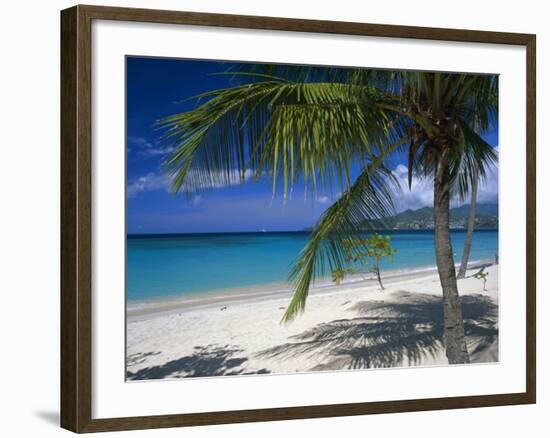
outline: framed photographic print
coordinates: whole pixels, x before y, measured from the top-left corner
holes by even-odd
[[[75,433],[535,403],[535,35],[88,6],[76,6],[61,12],[61,217],[61,423]]]

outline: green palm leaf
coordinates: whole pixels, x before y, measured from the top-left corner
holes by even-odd
[[[453,183],[453,192],[461,200],[465,200],[468,194],[473,180],[477,178],[481,181],[485,181],[487,174],[487,170],[495,165],[498,160],[498,156],[493,147],[484,140],[463,120],[460,121],[462,140],[462,152],[454,155],[451,161],[451,176]]]
[[[371,163],[364,170],[351,187],[330,207],[325,212],[315,227],[307,244],[301,253],[289,277],[290,281],[294,283],[295,291],[292,299],[283,316],[283,321],[288,321],[304,310],[310,287],[317,277],[324,276],[326,267],[331,271],[343,270],[346,265],[346,259],[355,255],[349,253],[349,248],[344,244],[351,236],[359,234],[366,221],[388,217],[393,211],[393,196],[400,188],[398,183],[392,172],[383,165],[384,159],[398,148],[410,139],[403,137],[389,147]],[[363,249],[355,247],[355,252]]]
[[[366,163],[379,153],[388,142],[402,134],[402,125],[395,123],[393,110],[381,106],[388,104],[388,99],[368,86],[337,83],[294,83],[282,80],[264,81],[206,93],[199,98],[208,100],[194,110],[165,118],[159,122],[159,127],[165,130],[164,139],[175,151],[164,164],[173,179],[172,190],[196,191],[202,187],[210,187],[235,182],[236,175],[242,180],[246,171],[250,170],[258,177],[264,174],[273,175],[273,189],[281,179],[285,196],[296,180],[302,177],[305,184],[315,189],[320,175],[324,189],[336,179],[340,184],[349,186],[349,166],[354,158]]]

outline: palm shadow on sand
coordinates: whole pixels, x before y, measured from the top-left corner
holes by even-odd
[[[245,372],[244,365],[249,359],[245,357],[241,357],[242,349],[235,346],[226,345],[222,347],[214,345],[196,346],[192,354],[159,365],[143,368],[135,372],[127,371],[127,380],[146,380],[170,378],[195,377],[206,377],[228,375],[262,374],[269,373],[269,370],[263,369]],[[148,352],[135,357],[129,356],[127,364],[130,365],[142,363],[145,357],[153,356],[159,354],[158,352]]]
[[[443,339],[444,327],[442,298],[437,296],[399,291],[387,296],[384,301],[366,301],[357,303],[348,309],[355,313],[357,317],[336,320],[318,325],[314,328],[289,338],[290,342],[259,352],[259,357],[284,359],[309,354],[320,362],[309,370],[337,370],[421,365],[426,359],[433,358],[443,351]],[[467,295],[462,297],[463,315],[468,346],[472,362],[493,362],[498,360],[498,306],[488,297],[480,295]]]

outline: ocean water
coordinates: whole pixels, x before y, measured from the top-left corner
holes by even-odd
[[[218,291],[223,289],[282,283],[286,281],[290,268],[307,241],[309,233],[305,232],[273,233],[182,234],[178,235],[130,235],[127,239],[127,265],[126,280],[128,301],[157,299]],[[435,266],[433,231],[394,231],[382,233],[392,235],[392,244],[397,250],[391,262],[383,261],[382,270],[399,270]],[[470,261],[493,259],[498,252],[498,231],[488,230],[475,231],[470,257]],[[452,240],[456,263],[460,262],[466,231],[452,231]]]

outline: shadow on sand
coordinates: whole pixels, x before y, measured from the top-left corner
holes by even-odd
[[[127,380],[145,380],[171,378],[194,377],[204,377],[228,375],[262,374],[269,373],[269,370],[263,369],[245,372],[243,366],[249,359],[245,357],[239,357],[243,350],[237,347],[228,345],[221,347],[213,345],[206,346],[195,346],[193,354],[169,361],[161,365],[143,368],[135,372],[127,371]],[[158,352],[141,353],[139,357],[134,357],[130,356],[128,359],[128,365],[135,365],[143,362],[146,357],[153,356],[159,354]]]
[[[399,291],[389,295],[385,301],[366,301],[358,303],[349,308],[358,316],[348,319],[342,319],[320,324],[313,328],[290,338],[290,342],[260,352],[259,357],[283,359],[303,355],[312,355],[319,359],[319,364],[310,370],[336,370],[419,365],[427,359],[435,357],[443,351],[443,334],[444,330],[442,298],[436,296]],[[498,360],[498,307],[490,298],[480,295],[462,296],[463,315],[468,346],[472,362],[492,362]]]

